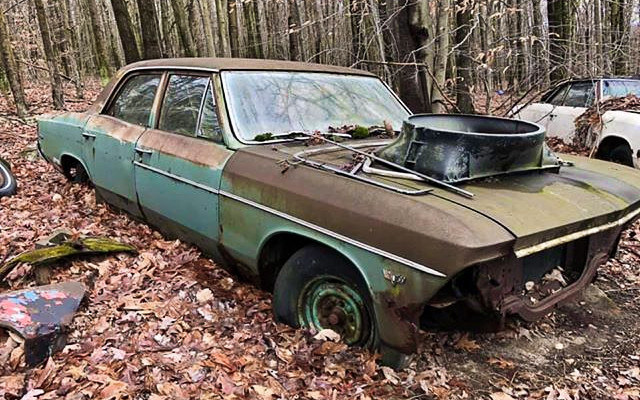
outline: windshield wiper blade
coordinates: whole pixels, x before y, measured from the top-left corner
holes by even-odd
[[[353,138],[352,135],[345,133],[336,133],[322,132],[318,131],[312,133],[308,131],[290,131],[290,132],[275,134],[269,133],[259,134],[254,137],[254,141],[259,142],[266,142],[282,140],[298,140],[302,139],[307,140],[315,136],[328,137],[332,137]]]
[[[450,191],[468,198],[474,198],[474,194],[470,192],[429,176],[410,169],[399,164],[387,160],[370,153],[362,151],[350,146],[333,141],[323,136],[320,137],[307,134],[303,134],[311,138],[316,137],[328,143],[364,156],[396,169],[413,174],[434,185],[439,186]]]

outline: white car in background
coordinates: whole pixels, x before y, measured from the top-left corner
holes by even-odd
[[[581,115],[597,101],[601,101],[613,97],[624,97],[630,94],[640,96],[640,79],[614,78],[593,78],[589,79],[566,81],[558,85],[543,96],[539,102],[530,104],[514,109],[512,117],[537,123],[546,127],[548,137],[557,137],[568,143],[572,142],[575,132],[575,119]],[[600,137],[600,142],[595,157],[601,159],[631,166],[640,166],[638,159],[640,155],[640,112],[632,111],[606,111],[603,116],[603,127]]]

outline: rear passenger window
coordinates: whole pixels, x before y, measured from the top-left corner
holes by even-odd
[[[156,93],[161,79],[161,75],[136,75],[126,81],[116,97],[107,110],[106,114],[127,122],[143,126],[148,126],[151,112]]]
[[[171,75],[160,114],[158,129],[170,132],[193,136],[196,136],[199,120],[200,111],[203,107],[204,97],[209,84],[209,78],[205,77],[182,75]]]

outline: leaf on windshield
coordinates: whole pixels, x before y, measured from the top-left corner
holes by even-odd
[[[274,137],[272,133],[266,133],[257,135],[254,137],[254,141],[261,142],[269,141],[274,139]]]

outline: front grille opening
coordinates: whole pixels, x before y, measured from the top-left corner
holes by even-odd
[[[422,329],[461,329],[488,332],[501,329],[505,321],[505,316],[501,309],[507,297],[519,296],[525,304],[532,306],[577,281],[585,270],[589,254],[590,238],[587,237],[539,252],[521,259],[505,258],[467,268],[452,279],[426,304],[420,321]]]
[[[534,304],[577,281],[582,275],[587,263],[589,247],[589,236],[577,240],[536,253],[522,259],[522,279],[521,294],[525,296],[529,304]]]

